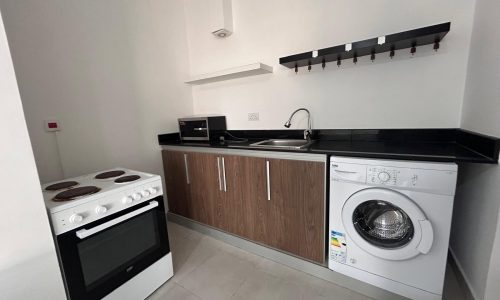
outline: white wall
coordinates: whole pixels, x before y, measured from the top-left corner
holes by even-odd
[[[459,170],[459,177],[456,194],[450,243],[450,247],[467,282],[476,299],[484,299],[485,290],[490,262],[497,226],[500,191],[499,185],[500,179],[500,171],[497,165],[465,164],[461,164]]]
[[[303,106],[312,110],[316,128],[353,128],[458,127],[459,123],[471,29],[472,25],[473,1],[466,0],[420,1],[389,1],[273,0],[233,1],[234,34],[226,39],[218,39],[212,36],[208,29],[208,0],[185,0],[191,74],[198,74],[259,61],[274,66],[275,74],[199,86],[193,89],[194,107],[195,113],[222,113],[228,116],[228,126],[232,129],[267,128],[280,128],[294,109]],[[331,62],[324,71],[317,64],[309,74],[306,69],[301,69],[298,75],[279,64],[279,57],[430,25],[451,21],[452,29],[441,45],[440,51],[435,53],[430,45],[418,48],[415,57],[410,58],[409,50],[399,51],[391,62],[387,54],[379,55],[373,64],[368,57],[361,58],[356,67],[351,61],[344,63],[340,69]],[[247,122],[247,112],[260,112],[260,122]],[[304,127],[306,123],[304,117],[301,122],[293,125]]]
[[[460,169],[460,177],[454,214],[451,243],[451,247],[458,261],[471,288],[477,299],[497,299],[500,294],[500,229],[499,218],[500,192],[500,169],[498,165],[488,165],[464,164]],[[477,0],[476,4],[473,30],[462,116],[462,128],[500,137],[500,87],[497,82],[500,77],[500,62],[498,58],[498,49],[500,45],[500,35],[498,34],[500,3],[494,0]]]
[[[46,215],[41,191],[34,160],[12,63],[2,20],[0,16],[0,106],[2,113],[0,120],[0,183],[2,194],[0,205],[1,216],[0,221],[0,299],[65,299],[65,292],[48,221]]]
[[[20,1],[0,0],[0,6],[4,12],[6,30],[10,41],[16,73],[41,180],[45,182],[119,166],[162,174],[161,159],[156,134],[175,131],[177,117],[192,114],[192,102],[190,88],[181,82],[188,70],[187,44],[185,31],[182,1],[138,0],[81,1],[77,0],[28,0]],[[62,130],[57,135],[43,131],[43,122],[48,119],[58,119],[62,125]]]

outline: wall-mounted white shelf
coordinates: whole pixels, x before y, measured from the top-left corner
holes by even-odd
[[[186,83],[194,85],[198,85],[208,83],[233,79],[263,74],[273,73],[273,67],[262,63],[254,63],[252,64],[246,65],[222,70],[210,73],[194,76],[190,80],[185,82]]]

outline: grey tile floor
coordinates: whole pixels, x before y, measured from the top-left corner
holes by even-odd
[[[174,266],[174,276],[149,297],[149,300],[183,300],[270,299],[290,299],[319,300],[323,299],[350,300],[361,300],[370,298],[327,281],[315,277],[237,248],[208,236],[170,222],[168,226]],[[463,296],[456,278],[451,269],[447,269],[444,299],[461,300]]]

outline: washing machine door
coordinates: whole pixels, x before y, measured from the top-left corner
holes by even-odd
[[[342,221],[347,234],[356,245],[370,254],[388,260],[405,260],[430,251],[433,241],[433,231],[432,226],[418,206],[409,198],[403,194],[393,190],[381,188],[368,188],[353,194],[345,203],[342,210]]]

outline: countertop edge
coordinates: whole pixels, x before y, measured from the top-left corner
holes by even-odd
[[[178,133],[158,134],[158,141],[160,146],[196,147],[216,149],[262,151],[308,154],[317,154],[364,158],[443,162],[468,163],[497,164],[500,150],[500,139],[493,137],[461,129],[396,129],[384,130],[384,136],[370,139],[364,141],[351,137],[378,131],[369,129],[363,130],[317,130],[318,134],[323,134],[337,131],[341,133],[343,142],[353,144],[362,142],[368,145],[382,144],[386,143],[396,149],[398,143],[394,143],[394,138],[391,134],[400,135],[403,130],[406,135],[402,144],[415,143],[415,145],[425,145],[427,153],[407,153],[395,151],[359,151],[359,149],[328,149],[315,149],[314,144],[308,148],[299,150],[291,149],[278,149],[260,148],[249,146],[248,143],[240,145],[227,143],[217,144],[212,142],[200,143],[184,143],[180,141]],[[445,154],[433,155],[427,154],[432,147],[436,147],[436,154],[439,147],[451,150]],[[272,136],[274,130],[252,131],[252,135],[258,132],[263,136]],[[444,141],[429,141],[428,137],[434,135],[440,138],[444,135],[448,138]],[[423,131],[426,136],[427,140],[418,140]],[[317,142],[335,142],[335,140],[321,139]],[[290,130],[291,135],[296,135],[298,130]],[[258,139],[252,139],[251,142],[266,139],[262,137]],[[276,130],[282,137],[284,130]],[[412,137],[417,137],[416,141],[412,141]]]

